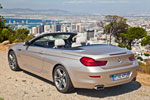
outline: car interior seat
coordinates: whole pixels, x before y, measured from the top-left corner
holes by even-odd
[[[54,48],[64,48],[65,46],[65,41],[62,39],[58,39],[54,41]]]
[[[82,36],[77,37],[75,38],[76,40],[75,41],[77,42],[72,43],[72,47],[74,47],[86,45],[86,37]]]

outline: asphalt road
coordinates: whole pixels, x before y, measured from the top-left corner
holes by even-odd
[[[105,89],[100,91],[83,89],[76,89],[73,93],[65,94],[59,93],[51,82],[41,78],[37,76],[30,73],[24,71],[16,72],[11,71],[8,65],[7,58],[7,53],[5,52],[0,51],[0,97],[5,99],[6,100],[150,100],[150,86],[146,86],[141,84],[138,82],[133,82],[123,85],[109,88],[105,88]]]

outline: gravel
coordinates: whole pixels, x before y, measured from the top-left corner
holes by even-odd
[[[11,71],[8,65],[7,58],[7,53],[2,51],[0,51],[0,98],[4,98],[6,100],[102,100],[100,99],[105,100],[150,100],[150,86],[143,85],[138,82],[133,82],[123,85],[114,87],[106,88],[105,89],[100,91],[84,89],[75,89],[75,91],[71,93],[67,94],[63,94],[58,92],[54,86],[53,83],[47,80],[41,78],[28,72],[23,71],[17,72]]]

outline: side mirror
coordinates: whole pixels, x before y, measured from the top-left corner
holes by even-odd
[[[24,44],[24,46],[29,46],[30,44],[29,40],[28,42],[27,40]]]

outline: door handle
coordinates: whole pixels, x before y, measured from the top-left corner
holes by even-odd
[[[42,52],[38,52],[40,54],[44,54]]]
[[[23,49],[18,49],[18,51],[21,51]]]

